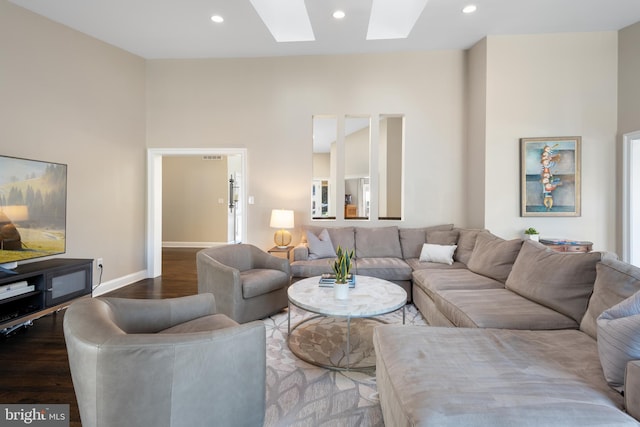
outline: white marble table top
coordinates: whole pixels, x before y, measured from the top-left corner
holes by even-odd
[[[370,317],[392,312],[406,305],[407,294],[403,288],[391,282],[381,279],[365,276],[357,275],[355,287],[349,289],[349,298],[345,300],[339,300],[334,297],[334,289],[330,287],[319,287],[320,276],[300,280],[291,285],[288,289],[288,297],[290,302],[296,306],[308,311],[328,316],[361,317]]]

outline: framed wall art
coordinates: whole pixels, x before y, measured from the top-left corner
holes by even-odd
[[[521,216],[581,216],[581,137],[524,138],[520,138],[521,170]]]

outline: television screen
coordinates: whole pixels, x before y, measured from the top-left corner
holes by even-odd
[[[5,156],[0,156],[0,264],[10,264],[23,260],[64,253],[66,249],[66,207],[67,165]]]

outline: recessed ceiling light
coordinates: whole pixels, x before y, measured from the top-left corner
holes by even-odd
[[[399,39],[407,37],[424,9],[428,0],[373,0],[366,40],[393,39]]]
[[[336,19],[343,19],[346,15],[344,11],[340,10],[336,10],[333,14],[332,16]]]
[[[463,13],[468,14],[475,12],[477,10],[477,6],[473,4],[471,4],[466,6],[462,9],[462,11]]]
[[[224,22],[224,18],[222,16],[218,15],[213,15],[212,17],[211,15],[211,20],[215,23],[220,23]]]

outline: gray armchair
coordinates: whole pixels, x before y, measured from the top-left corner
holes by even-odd
[[[250,244],[235,244],[203,249],[197,253],[197,265],[198,287],[199,293],[214,293],[219,312],[223,313],[240,323],[263,318],[284,309],[288,305],[287,290],[290,283],[290,268],[288,260],[273,256]]]
[[[215,302],[211,293],[180,298],[156,300],[109,298],[90,298],[73,302],[64,315],[64,331],[72,377],[83,427],[144,426],[192,427],[197,426],[262,426],[265,413],[266,335],[263,321],[241,325],[221,314],[215,314]]]

